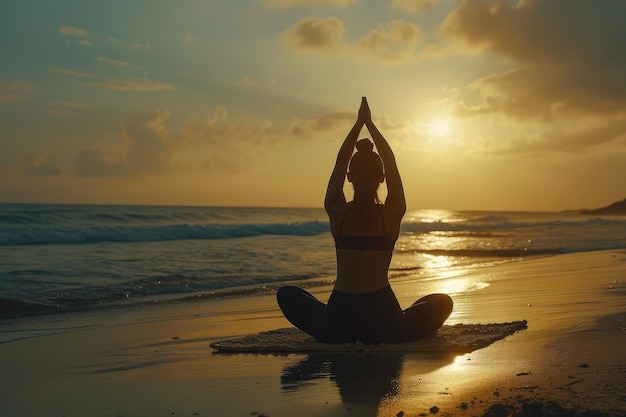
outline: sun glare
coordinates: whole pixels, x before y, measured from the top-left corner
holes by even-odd
[[[450,121],[446,119],[438,119],[428,125],[428,132],[434,135],[439,136],[445,136],[449,133],[450,129]]]

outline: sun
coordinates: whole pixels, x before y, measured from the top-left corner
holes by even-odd
[[[450,121],[447,119],[437,119],[428,125],[427,129],[429,133],[433,135],[442,137],[447,135],[450,131]]]

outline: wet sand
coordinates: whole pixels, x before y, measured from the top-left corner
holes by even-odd
[[[216,299],[189,304],[122,310],[104,316],[93,313],[63,317],[43,317],[0,323],[0,340],[11,341],[0,344],[0,415],[5,416],[270,416],[471,416],[542,415],[565,415],[566,411],[598,410],[597,415],[626,416],[626,252],[605,251],[544,257],[479,269],[451,270],[445,276],[422,283],[417,275],[391,282],[403,307],[427,292],[449,292],[455,301],[455,310],[448,323],[488,323],[527,319],[529,328],[475,352],[459,355],[447,353],[266,355],[214,353],[209,342],[287,326],[271,295]],[[322,299],[327,299],[330,288],[317,288],[312,291]]]

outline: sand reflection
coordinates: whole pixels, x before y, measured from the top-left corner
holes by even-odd
[[[314,385],[321,385],[330,382],[336,387],[341,399],[342,410],[350,410],[361,416],[375,416],[386,415],[385,411],[395,409],[395,400],[401,389],[401,381],[413,381],[412,385],[419,380],[419,376],[432,372],[453,362],[456,355],[450,354],[424,354],[422,360],[416,360],[415,354],[411,354],[411,375],[402,375],[406,353],[373,353],[361,352],[348,354],[342,353],[324,353],[307,355],[298,362],[285,367],[281,375],[281,390],[288,395],[307,389],[312,389]]]

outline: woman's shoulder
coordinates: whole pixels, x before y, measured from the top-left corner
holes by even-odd
[[[395,204],[388,201],[383,204],[379,204],[379,207],[382,213],[387,216],[396,217],[402,218],[406,212],[406,206],[403,204]]]
[[[337,201],[330,204],[325,204],[325,210],[331,219],[336,216],[345,214],[349,210],[353,203],[353,201],[345,202],[347,201]]]
[[[399,233],[400,225],[405,213],[405,209],[401,207],[396,206],[387,204],[382,204],[378,207],[380,207],[381,213],[384,219],[385,226],[388,232],[392,230],[391,234],[396,235],[396,233]]]
[[[340,229],[343,222],[347,214],[352,206],[352,202],[345,202],[341,203],[338,203],[326,208],[326,211],[329,218],[330,223],[331,233],[334,236],[339,234]]]

